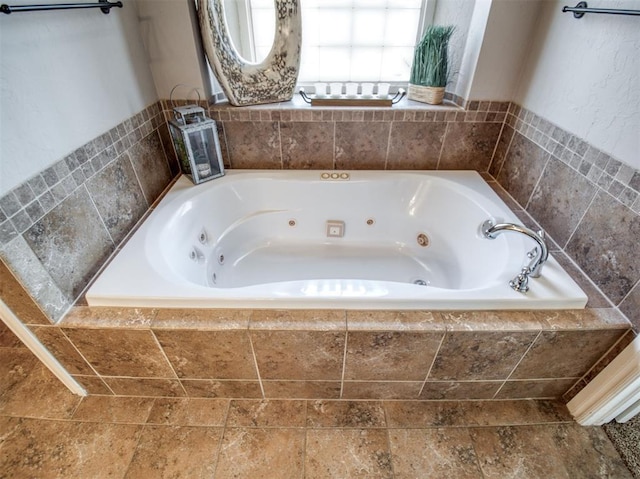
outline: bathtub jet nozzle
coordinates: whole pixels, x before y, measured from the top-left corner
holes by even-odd
[[[537,243],[537,247],[527,253],[527,257],[530,261],[528,265],[522,269],[523,270],[508,283],[515,290],[519,292],[525,293],[529,290],[528,283],[528,277],[536,278],[540,276],[542,267],[548,258],[548,248],[545,241],[545,234],[543,230],[536,232],[524,226],[511,223],[502,223],[496,224],[490,219],[484,222],[481,226],[481,230],[484,237],[488,239],[495,239],[497,235],[505,231],[510,231],[520,233],[532,239]]]

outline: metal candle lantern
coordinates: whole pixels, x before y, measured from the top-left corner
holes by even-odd
[[[183,107],[173,108],[175,118],[169,121],[169,127],[175,148],[183,174],[187,175],[196,184],[225,175],[217,130],[215,121],[205,116],[204,109],[195,105],[188,105]]]

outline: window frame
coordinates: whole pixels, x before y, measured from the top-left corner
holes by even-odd
[[[230,30],[236,29],[231,35],[231,39],[238,53],[249,61],[256,62],[256,50],[253,25],[253,12],[251,8],[251,0],[228,0],[224,2],[225,14],[229,20],[230,17],[238,22],[234,25],[229,25]],[[421,0],[421,4],[420,17],[418,21],[415,43],[419,41],[422,36],[426,26],[432,24],[437,0]],[[406,87],[409,81],[408,77],[406,81],[383,81],[390,84],[390,90],[393,94],[400,88]],[[329,81],[319,80],[309,81],[298,81],[296,89],[303,86],[308,91],[313,89],[314,82],[323,82],[327,83]],[[361,80],[353,82],[360,83],[370,81],[376,83],[380,83],[384,80]],[[230,7],[234,7],[235,11],[230,15],[227,12]],[[349,82],[347,78],[340,80],[336,79],[335,81],[345,83]]]

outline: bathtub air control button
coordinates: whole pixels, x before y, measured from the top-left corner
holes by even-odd
[[[327,226],[327,237],[343,237],[345,230],[345,225],[344,221],[338,220],[328,220],[326,224]]]
[[[331,175],[330,174],[325,172],[326,173],[322,173],[321,176],[322,179],[329,179]]]
[[[331,176],[332,179],[337,179],[341,176],[337,173],[332,173]]]
[[[427,235],[423,233],[420,233],[417,237],[417,241],[420,246],[425,247],[429,246],[429,239]]]

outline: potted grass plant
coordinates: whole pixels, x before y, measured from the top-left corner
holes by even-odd
[[[423,37],[415,47],[414,58],[412,66],[408,91],[408,98],[414,100],[430,104],[439,104],[443,102],[445,88],[450,76],[448,52],[448,44],[455,27],[451,25],[447,26],[432,25],[428,27]]]

